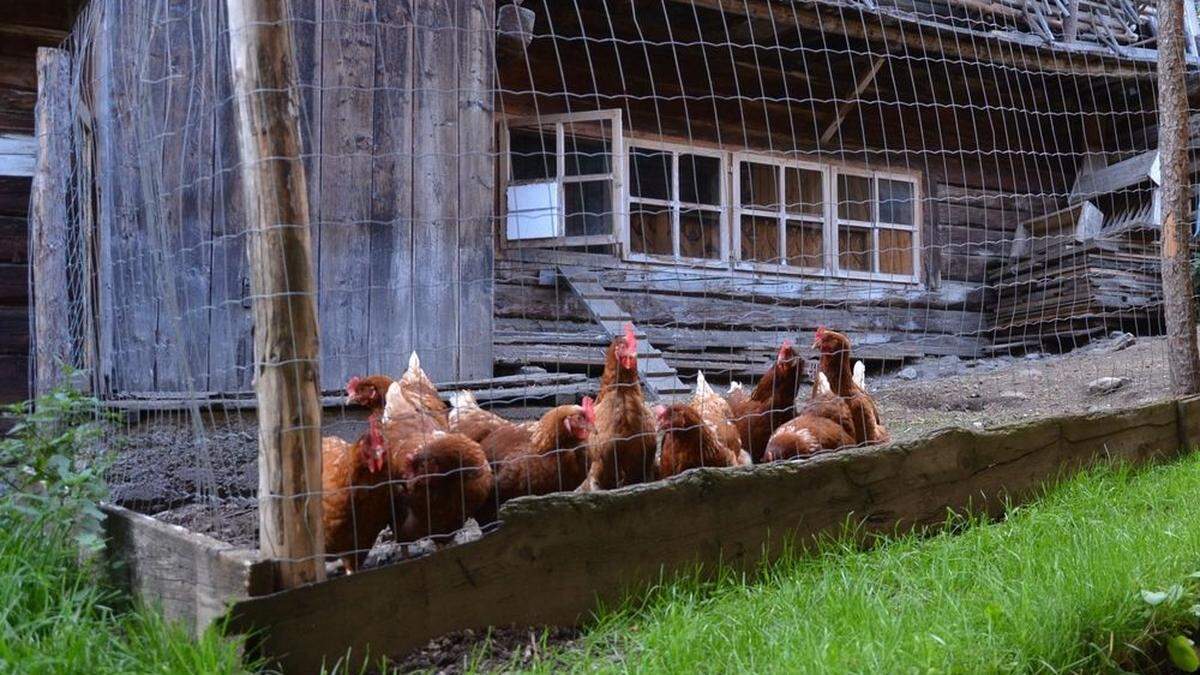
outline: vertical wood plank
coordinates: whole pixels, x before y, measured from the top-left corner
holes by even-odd
[[[68,217],[67,208],[71,145],[69,96],[71,63],[69,53],[59,49],[39,48],[37,54],[38,97],[35,110],[36,164],[33,178],[29,221],[33,255],[32,259],[35,362],[35,395],[43,394],[61,382],[61,364],[71,363],[71,338],[69,318],[73,316],[68,293]]]
[[[423,367],[436,382],[452,379],[457,371],[458,244],[457,163],[458,156],[457,35],[455,18],[456,0],[427,0],[415,4],[414,95],[416,114],[414,118],[413,194],[413,280],[414,348],[420,353]]]
[[[494,104],[493,93],[495,53],[494,0],[459,0],[459,154],[458,158],[459,214],[458,253],[459,257],[458,360],[456,379],[478,379],[492,376],[493,270],[494,136]]]
[[[231,72],[238,113],[238,145],[243,161],[243,193],[250,226],[247,252],[254,296],[256,384],[259,426],[259,546],[264,557],[277,559],[280,586],[286,588],[324,579],[321,503],[321,413],[318,368],[320,359],[315,284],[301,138],[295,112],[300,102],[290,28],[285,20],[285,0],[228,0]]]
[[[411,0],[377,3],[373,132],[374,142],[369,278],[371,287],[367,371],[397,374],[403,372],[413,343],[412,248],[412,231],[413,59],[413,21]]]
[[[159,240],[164,264],[161,273],[164,286],[157,319],[156,389],[160,391],[209,390],[208,366],[210,317],[210,280],[212,256],[213,156],[214,55],[216,4],[207,0],[164,1],[158,11],[165,51],[161,157]]]
[[[108,375],[107,390],[150,390],[154,383],[154,343],[158,285],[154,274],[153,249],[148,245],[141,177],[141,161],[150,139],[142,134],[148,130],[137,128],[141,116],[137,106],[148,105],[141,97],[139,79],[149,64],[145,63],[150,22],[145,0],[110,0],[104,10],[101,47],[106,53],[99,74],[104,102],[97,105],[97,114],[102,117],[100,208],[102,250],[106,258],[108,287],[100,292],[105,303],[100,320],[105,325],[107,354],[103,357]]]
[[[242,194],[242,178],[236,132],[236,113],[230,74],[228,21],[225,3],[214,3],[218,30],[212,64],[215,84],[214,137],[215,180],[213,185],[212,250],[210,294],[211,311],[208,338],[209,385],[212,390],[228,392],[250,390],[253,371],[252,319],[250,309],[248,268],[246,261],[246,219]]]
[[[350,376],[365,374],[367,366],[370,303],[369,274],[371,229],[372,136],[375,36],[373,0],[325,0],[322,6],[322,66],[320,207],[319,290],[322,336],[322,387],[333,390],[343,385]]]

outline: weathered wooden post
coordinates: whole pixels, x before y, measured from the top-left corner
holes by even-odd
[[[277,582],[283,589],[324,579],[321,511],[321,415],[318,372],[319,346],[305,170],[301,159],[300,108],[292,40],[286,14],[287,0],[227,0],[231,66],[247,219],[247,247],[253,305],[259,433],[259,468],[260,550],[263,556],[279,560]]]
[[[1200,354],[1197,349],[1196,318],[1190,256],[1190,226],[1186,219],[1187,208],[1191,193],[1188,160],[1188,115],[1185,75],[1184,22],[1181,0],[1163,0],[1158,3],[1158,31],[1159,153],[1161,172],[1162,225],[1161,230],[1161,252],[1164,307],[1168,336],[1168,360],[1173,393],[1179,396],[1200,393]]]
[[[38,94],[35,113],[36,159],[32,188],[29,220],[33,255],[32,259],[35,362],[34,375],[34,395],[44,394],[62,381],[62,365],[69,362],[71,343],[69,318],[72,314],[68,297],[67,202],[71,155],[70,150],[69,97],[71,58],[65,50],[39,47],[37,55]]]

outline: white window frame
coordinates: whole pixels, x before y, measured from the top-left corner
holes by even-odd
[[[922,211],[921,186],[919,174],[885,170],[873,171],[833,165],[829,173],[828,182],[828,192],[831,197],[828,208],[831,234],[827,248],[831,255],[831,269],[835,276],[856,279],[919,283],[921,272],[920,260]],[[913,224],[883,223],[879,221],[879,201],[878,183],[880,179],[908,183],[913,186]],[[879,230],[905,230],[912,234],[912,275],[888,274],[876,271],[880,268]],[[871,182],[871,221],[859,221],[840,218],[838,211],[840,196],[838,192],[838,178],[841,174],[868,178]],[[871,271],[841,269],[838,229],[842,224],[871,230],[872,250]]]
[[[730,235],[736,267],[753,270],[797,273],[826,276],[831,268],[829,257],[829,166],[820,163],[798,160],[790,160],[748,152],[734,152],[730,168],[730,179],[732,183],[732,220]],[[779,251],[781,260],[786,260],[786,224],[789,219],[809,223],[820,221],[823,240],[822,267],[807,267],[782,263],[769,263],[742,259],[741,226],[743,214],[775,218],[779,229]],[[811,215],[792,214],[787,211],[786,187],[785,182],[788,168],[820,172],[823,195],[823,212],[819,218]],[[767,209],[743,206],[741,200],[741,166],[744,162],[774,166],[777,172],[777,198],[779,203],[773,211]]]
[[[506,249],[611,245],[621,244],[627,235],[627,218],[622,218],[620,205],[627,203],[624,186],[626,157],[624,146],[621,110],[617,109],[509,118],[502,120],[499,136],[501,145],[501,175],[503,187],[498,193],[505,221],[508,216],[507,192],[512,183],[510,154],[511,146],[510,132],[513,127],[555,127],[556,174],[553,179],[558,189],[557,234],[546,238],[509,240],[505,230],[500,238]],[[565,184],[591,181],[611,180],[611,220],[613,230],[611,234],[572,236],[565,235],[566,216]],[[609,121],[610,139],[611,174],[566,175],[565,141],[566,128],[572,124]]]
[[[683,261],[709,264],[728,261],[730,257],[728,190],[726,177],[728,169],[727,152],[695,147],[682,143],[630,139],[624,143],[625,154],[624,165],[627,176],[634,148],[670,153],[671,189],[671,198],[666,200],[638,197],[632,194],[632,175],[626,185],[623,237],[627,259],[636,261],[659,262],[666,260],[676,262]],[[668,209],[671,215],[672,256],[633,251],[631,230],[633,202]],[[681,155],[695,155],[718,159],[719,185],[720,192],[717,206],[682,202],[679,181],[679,159]],[[680,217],[684,207],[718,214],[720,251],[718,258],[699,258],[682,256],[680,240]]]

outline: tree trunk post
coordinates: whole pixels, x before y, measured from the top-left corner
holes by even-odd
[[[1159,151],[1162,185],[1161,264],[1165,315],[1168,337],[1168,362],[1173,393],[1178,396],[1200,393],[1200,354],[1197,349],[1196,316],[1190,254],[1191,227],[1185,218],[1191,193],[1188,160],[1188,123],[1182,2],[1178,0],[1164,0],[1158,3],[1159,33],[1159,54],[1158,89],[1159,97]]]
[[[35,113],[36,161],[32,185],[29,221],[32,246],[32,301],[34,317],[34,396],[45,394],[63,381],[63,366],[71,363],[70,307],[68,289],[68,190],[71,155],[70,145],[69,102],[71,59],[67,52],[59,49],[39,48],[37,54],[38,93]]]
[[[311,254],[307,192],[299,126],[300,102],[292,40],[287,17],[287,0],[228,0],[231,75],[237,110],[237,133],[247,217],[247,252],[252,281],[256,387],[259,429],[259,515],[261,555],[278,561],[277,583],[283,589],[324,579],[323,538],[321,515],[321,414],[318,372],[319,356],[315,287]]]

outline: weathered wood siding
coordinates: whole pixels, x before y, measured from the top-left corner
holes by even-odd
[[[419,348],[427,372],[441,380],[487,377],[491,374],[492,163],[493,0],[388,1],[300,0],[291,4],[302,101],[302,127],[317,271],[324,389],[337,389],[353,374],[402,371],[410,349]],[[252,349],[245,230],[229,73],[224,3],[201,0],[96,0],[76,27],[81,76],[77,96],[95,103],[90,114],[96,160],[100,385],[106,393],[164,391],[242,391],[250,389]]]

